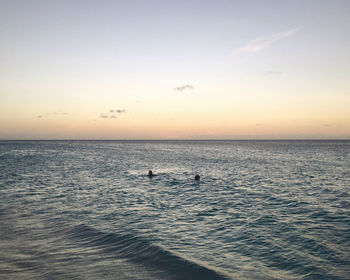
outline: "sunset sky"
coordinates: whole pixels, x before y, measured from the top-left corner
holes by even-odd
[[[350,1],[329,0],[271,1],[175,0],[71,1],[0,0],[0,140],[13,139],[350,139]]]

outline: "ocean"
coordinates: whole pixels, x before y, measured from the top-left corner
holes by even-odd
[[[0,141],[0,279],[252,279],[350,279],[350,141]],[[147,177],[149,169],[157,176]],[[200,181],[193,180],[196,174],[200,175]]]

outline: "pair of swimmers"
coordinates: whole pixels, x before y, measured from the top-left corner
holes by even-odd
[[[154,176],[155,176],[152,171],[153,170],[149,170],[148,176],[151,178]],[[200,176],[198,175],[199,174],[195,175],[194,179],[196,180],[194,181],[199,181],[200,180]]]

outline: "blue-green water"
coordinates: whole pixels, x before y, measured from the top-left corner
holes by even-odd
[[[350,141],[21,141],[1,141],[0,146],[0,279],[299,279],[350,279]],[[146,176],[150,168],[157,176],[151,178]],[[197,183],[193,178],[198,172],[202,179]]]

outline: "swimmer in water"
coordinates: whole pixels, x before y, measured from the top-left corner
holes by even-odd
[[[151,178],[154,176],[152,170],[149,170],[148,176]]]
[[[200,176],[198,174],[194,177],[195,181],[199,181],[200,180]]]

